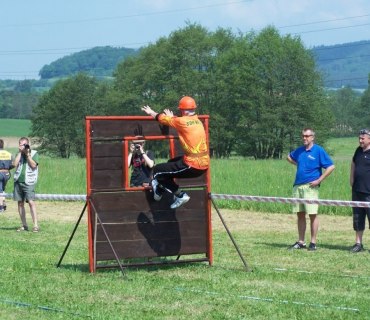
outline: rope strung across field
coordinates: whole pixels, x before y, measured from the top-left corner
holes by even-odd
[[[36,200],[43,200],[62,201],[86,201],[86,195],[58,194],[36,194],[35,197]],[[11,199],[13,198],[13,194],[8,193],[2,194],[0,193],[1,195],[6,197],[7,198]]]
[[[230,200],[245,201],[268,202],[291,203],[310,204],[314,204],[330,206],[360,207],[370,208],[370,202],[351,201],[337,200],[313,199],[305,199],[293,198],[279,197],[257,196],[238,195],[222,194],[212,194],[211,192],[210,197],[215,200]],[[36,194],[36,200],[68,201],[86,201],[86,195],[54,194]],[[0,194],[10,199],[14,196],[9,193]]]
[[[291,203],[296,203],[305,204],[303,203],[312,204],[317,204],[331,206],[339,206],[360,207],[370,207],[370,202],[349,201],[335,200],[311,199],[288,198],[282,197],[277,197],[255,196],[238,195],[220,194],[210,194],[211,199],[233,200],[244,201],[270,202]]]

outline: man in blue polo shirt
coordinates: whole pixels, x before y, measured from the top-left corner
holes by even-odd
[[[335,167],[330,157],[322,147],[314,143],[315,133],[312,128],[305,128],[302,132],[303,145],[290,153],[287,158],[289,162],[297,166],[296,175],[293,190],[293,197],[305,199],[319,199],[319,188],[322,181],[331,174]],[[319,222],[317,217],[318,209],[318,204],[300,204],[298,203],[293,205],[293,212],[297,213],[298,223],[298,241],[291,246],[290,249],[302,249],[306,248],[305,238],[306,226],[306,213],[310,216],[311,238],[308,250],[316,250],[317,236]],[[326,170],[322,174],[322,169]]]

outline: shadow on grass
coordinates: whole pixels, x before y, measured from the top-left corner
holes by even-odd
[[[177,264],[172,264],[168,261],[166,263],[164,258],[161,262],[157,260],[158,264],[136,266],[138,265],[124,265],[124,272],[130,272],[141,271],[143,270],[147,272],[154,272],[160,270],[167,270],[188,268],[192,266],[196,265],[200,267],[209,267],[209,265],[204,262],[185,262]],[[89,273],[89,267],[88,263],[84,264],[63,264],[62,262],[58,269],[63,269],[83,272],[84,273]],[[120,270],[119,266],[113,264],[106,267],[98,266],[96,272],[97,273],[114,273]],[[54,267],[58,268],[56,262]],[[122,263],[125,264],[125,262]]]
[[[0,227],[0,230],[13,231],[17,231],[17,228],[19,228],[19,226],[15,227]]]
[[[62,263],[58,268],[56,262],[55,267],[59,269],[64,269],[76,271],[85,272],[83,273],[89,272],[89,267],[87,263],[85,264],[64,264]]]
[[[349,245],[347,246],[331,244],[322,244],[320,243],[317,245],[318,251],[320,248],[325,249],[334,250],[349,251],[351,246]],[[284,248],[288,249],[292,246],[285,243],[284,244],[280,243],[271,243],[261,242],[257,244],[259,244],[271,247],[278,248]]]

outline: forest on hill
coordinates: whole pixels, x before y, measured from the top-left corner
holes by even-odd
[[[370,41],[358,41],[360,42],[355,42],[340,44],[329,46],[320,46],[312,48],[317,68],[323,75],[325,86],[329,88],[341,88],[347,86],[356,89],[366,89],[368,86],[368,76],[370,72]]]
[[[41,69],[39,74],[42,79],[46,79],[66,77],[75,75],[81,72],[83,72],[95,77],[111,77],[118,64],[128,57],[134,55],[138,52],[138,49],[122,48],[118,48],[107,46],[103,47],[96,47],[88,50],[84,50],[61,58],[45,66]]]
[[[30,90],[36,92],[42,92],[51,88],[57,80],[66,78],[82,72],[94,77],[102,79],[110,79],[113,75],[119,63],[124,61],[128,57],[138,55],[141,49],[122,48],[107,46],[102,47],[96,47],[65,56],[53,62],[42,67],[39,73],[40,79],[30,79],[22,81],[18,80],[0,80],[0,92],[8,90],[13,90],[17,91],[17,88],[26,86]],[[370,72],[370,40],[346,43],[328,46],[323,45],[311,48],[316,64],[317,71],[320,71],[323,77],[325,87],[330,88],[340,88],[348,86],[355,89],[366,89],[368,85],[368,75]]]

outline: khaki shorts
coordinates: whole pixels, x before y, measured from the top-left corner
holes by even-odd
[[[293,198],[308,199],[319,199],[319,188],[318,186],[314,187],[312,187],[308,184],[305,184],[301,185],[295,185],[293,188]],[[293,205],[292,210],[293,213],[302,212],[304,212],[308,214],[313,214],[313,215],[318,213],[318,204],[305,204],[297,203]]]
[[[28,202],[30,200],[34,200],[35,198],[35,185],[28,185],[24,183],[14,182],[14,187],[13,200],[16,201],[24,201]]]

